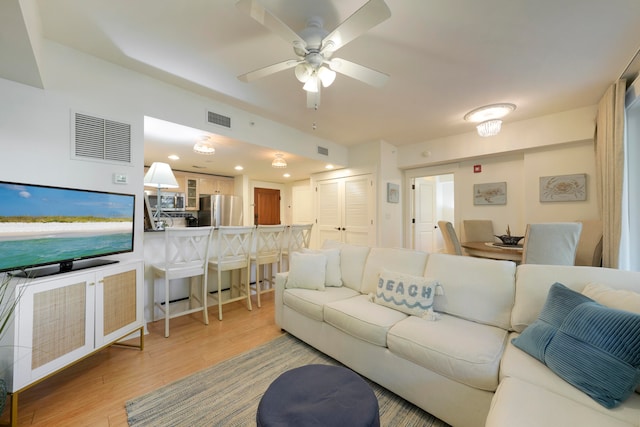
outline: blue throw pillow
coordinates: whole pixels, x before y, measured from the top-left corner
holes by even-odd
[[[560,283],[556,282],[551,287],[548,293],[546,301],[537,319],[531,324],[516,338],[511,341],[517,347],[544,363],[545,353],[547,346],[569,313],[577,306],[586,302],[593,302],[592,299],[570,289]]]
[[[551,338],[545,353],[544,361],[547,366],[566,381],[587,394],[606,408],[613,408],[619,405],[633,393],[640,380],[640,315],[626,311],[608,308],[593,302],[581,304],[571,311],[556,334]]]

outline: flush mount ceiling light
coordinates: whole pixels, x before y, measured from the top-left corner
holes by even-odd
[[[193,151],[199,154],[207,155],[211,155],[215,154],[215,150],[209,136],[203,136],[200,141],[196,142],[193,147]]]
[[[287,164],[281,153],[279,153],[275,154],[275,157],[272,163],[272,167],[275,168],[286,168]]]
[[[499,104],[492,104],[475,109],[466,114],[463,118],[467,121],[478,123],[477,128],[478,135],[485,137],[497,135],[501,129],[502,120],[499,120],[516,109],[515,104],[505,103],[501,103]]]

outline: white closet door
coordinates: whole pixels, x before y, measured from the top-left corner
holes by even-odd
[[[372,180],[370,175],[348,177],[343,180],[344,188],[343,231],[343,241],[350,244],[375,246],[375,231],[373,225],[372,204]]]
[[[317,186],[317,218],[318,242],[321,246],[326,239],[361,245],[375,245],[376,240],[373,219],[374,208],[373,203],[373,186],[371,174],[350,177],[318,181]]]
[[[325,240],[331,240],[342,241],[342,235],[341,231],[342,223],[342,186],[340,180],[328,180],[317,182],[317,220],[318,244],[321,246]]]

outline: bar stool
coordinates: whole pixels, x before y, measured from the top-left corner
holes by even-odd
[[[208,325],[207,300],[207,270],[206,266],[209,256],[210,243],[213,227],[174,228],[170,227],[165,229],[165,262],[152,265],[154,294],[155,299],[155,283],[158,278],[164,278],[164,307],[162,303],[154,304],[164,313],[165,325],[165,337],[169,337],[169,319],[198,311],[203,311],[204,323]],[[195,293],[194,281],[191,279],[189,294],[189,309],[174,313],[170,313],[170,301],[169,290],[171,281],[177,279],[192,278],[201,277],[201,285],[199,291]],[[192,302],[195,298],[201,305],[194,308]],[[155,310],[153,310],[152,319],[155,320]]]
[[[274,274],[273,269],[273,264],[277,264],[277,271],[280,271],[282,260],[282,241],[285,231],[285,225],[257,225],[255,231],[255,251],[251,256],[251,261],[256,267],[256,294],[258,307],[261,307],[260,294],[274,290],[273,281]],[[264,282],[269,282],[269,288],[265,289],[260,285]],[[268,275],[264,273],[264,269],[268,266]]]
[[[252,310],[250,295],[250,258],[254,228],[253,226],[219,226],[216,231],[215,255],[210,258],[208,262],[208,269],[217,271],[217,296],[208,295],[215,300],[218,306],[219,320],[222,320],[222,305],[244,299],[246,299],[248,310]],[[223,300],[222,293],[222,272],[227,271],[236,270],[241,269],[240,279],[236,284],[232,279],[229,298]],[[246,275],[242,276],[242,270],[246,270]],[[234,297],[234,290],[238,293]]]
[[[289,227],[286,236],[286,242],[283,241],[282,258],[287,260],[287,270],[289,267],[289,254],[298,251],[300,251],[304,248],[308,248],[310,244],[311,234],[313,224],[294,224]]]

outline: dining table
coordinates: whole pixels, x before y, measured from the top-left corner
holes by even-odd
[[[464,242],[460,244],[470,256],[492,259],[505,260],[510,260],[519,263],[522,261],[523,245],[507,245],[495,242]]]

